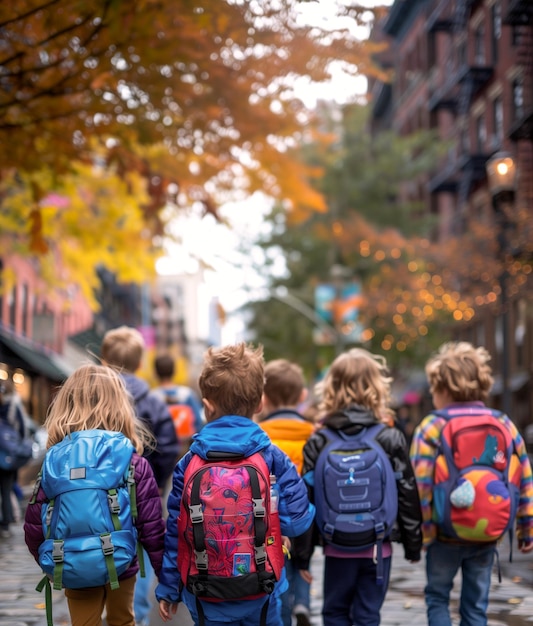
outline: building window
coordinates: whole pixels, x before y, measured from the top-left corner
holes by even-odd
[[[485,38],[484,27],[481,23],[475,31],[474,40],[474,45],[475,65],[485,65],[485,47],[484,36]]]
[[[524,101],[523,78],[516,78],[512,84],[513,117],[513,120],[516,121],[520,120],[524,114]]]
[[[492,57],[493,63],[497,63],[499,55],[498,52],[499,45],[499,41],[501,37],[502,29],[502,11],[500,2],[496,2],[491,8],[492,26]]]
[[[498,97],[493,100],[493,124],[494,136],[497,143],[500,144],[503,142],[504,134],[503,106],[502,98]]]
[[[475,126],[476,124],[476,148],[479,153],[483,153],[486,145],[487,135],[485,120],[483,115],[476,118]]]

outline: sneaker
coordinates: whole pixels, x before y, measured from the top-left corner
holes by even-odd
[[[309,614],[306,612],[297,612],[296,614],[295,612],[296,621],[296,625],[299,626],[311,626],[311,623],[309,618]]]

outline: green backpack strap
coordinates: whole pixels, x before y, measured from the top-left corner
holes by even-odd
[[[135,469],[133,464],[130,464],[127,479],[130,502],[131,513],[134,523],[138,515],[135,478]],[[136,549],[139,566],[140,574],[141,577],[145,577],[144,551],[139,540],[137,540],[137,549]]]
[[[46,612],[47,626],[53,626],[52,603],[52,593],[51,589],[50,580],[46,574],[40,581],[35,589],[39,592],[42,592],[43,588],[45,589],[45,602]]]

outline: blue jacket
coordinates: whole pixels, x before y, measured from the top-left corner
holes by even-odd
[[[180,575],[177,566],[178,537],[177,532],[177,522],[184,482],[184,473],[193,453],[206,459],[208,452],[219,451],[243,454],[248,456],[261,451],[271,473],[276,475],[280,495],[279,510],[282,534],[293,537],[304,533],[312,524],[314,517],[314,506],[309,503],[306,487],[288,456],[277,447],[271,444],[269,437],[258,425],[248,418],[233,415],[222,417],[205,425],[201,431],[194,436],[190,451],[180,460],[174,472],[172,489],[167,502],[168,515],[163,566],[156,591],[157,600],[164,599],[173,603],[184,601],[194,619],[196,612],[196,598],[185,589],[181,589]],[[215,602],[201,602],[207,620],[232,623],[243,620],[252,613],[256,614],[265,601],[265,597],[254,600]],[[284,575],[273,593],[276,597],[288,588]]]
[[[144,454],[152,468],[158,487],[163,490],[173,470],[179,454],[179,446],[173,422],[166,404],[154,393],[150,389],[146,382],[132,374],[122,374],[127,389],[133,398],[137,416],[142,419],[156,439],[156,448]]]

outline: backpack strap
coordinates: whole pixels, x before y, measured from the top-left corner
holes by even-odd
[[[136,492],[135,473],[135,468],[132,462],[128,470],[127,481],[128,491],[130,499],[130,505],[131,515],[135,524],[136,519],[138,515]],[[139,567],[140,576],[144,578],[146,575],[145,571],[144,552],[140,539],[138,537],[137,542],[136,550]]]
[[[44,588],[45,592],[45,600],[46,614],[47,626],[53,626],[52,601],[52,592],[49,578],[46,574],[39,582],[36,587],[36,591],[41,592]]]

